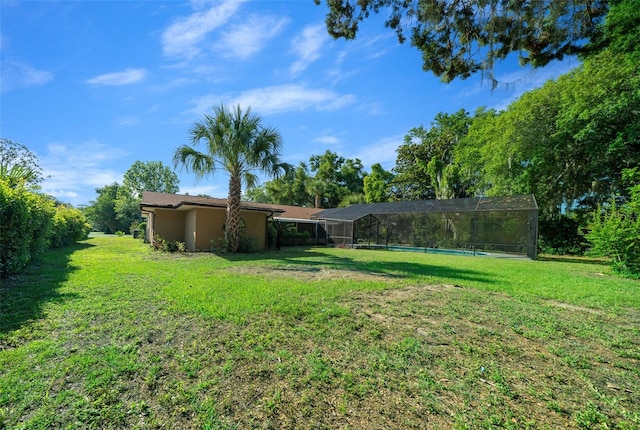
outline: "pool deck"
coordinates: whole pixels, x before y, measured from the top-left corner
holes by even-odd
[[[475,252],[470,250],[456,249],[431,248],[417,247],[409,247],[390,245],[376,245],[354,244],[351,248],[358,249],[371,249],[395,251],[406,252],[418,252],[431,254],[450,255],[462,256],[483,257],[510,259],[531,260],[527,255],[521,254],[512,254],[495,252],[477,251]]]

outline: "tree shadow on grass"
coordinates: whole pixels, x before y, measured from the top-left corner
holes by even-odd
[[[274,252],[270,251],[250,254],[223,254],[222,257],[230,261],[249,261],[278,260],[283,268],[300,268],[297,270],[314,271],[319,271],[323,268],[359,272],[369,274],[374,274],[392,278],[419,279],[426,277],[444,278],[449,280],[478,282],[485,284],[496,284],[495,274],[489,275],[479,271],[459,268],[454,264],[448,266],[423,263],[396,261],[360,261],[344,256],[336,256],[320,252],[312,248],[296,247]],[[474,258],[466,256],[455,256],[451,258]],[[378,252],[391,252],[382,250]]]
[[[84,242],[68,247],[47,251],[40,256],[19,274],[8,279],[2,279],[0,286],[0,337],[42,317],[45,304],[51,302],[60,303],[77,296],[74,294],[58,292],[61,286],[77,268],[70,264],[71,255],[75,252],[95,245]]]
[[[539,255],[537,260],[541,261],[560,262],[566,263],[589,264],[600,265],[607,266],[611,264],[609,259],[605,258],[593,257],[569,256],[559,255],[548,255]]]

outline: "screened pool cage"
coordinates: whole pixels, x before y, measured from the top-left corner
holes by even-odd
[[[537,255],[538,207],[533,195],[504,197],[486,197],[440,200],[409,201],[354,205],[346,208],[328,209],[316,214],[315,218],[319,220],[325,231],[327,245],[366,248],[377,248],[459,254],[483,255],[524,256],[535,259]]]

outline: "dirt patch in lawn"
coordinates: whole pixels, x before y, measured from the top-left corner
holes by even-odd
[[[66,340],[60,346],[60,358],[75,360],[51,371],[47,395],[58,400],[55,427],[66,427],[82,421],[101,428],[247,428],[276,429],[393,428],[402,429],[451,428],[634,428],[640,397],[640,322],[625,315],[615,316],[526,302],[498,293],[484,292],[453,285],[416,285],[379,291],[356,291],[304,311],[270,310],[252,315],[243,324],[169,311],[169,305],[146,297],[105,300],[98,312],[93,307],[63,314],[56,325]],[[384,275],[330,269],[261,271],[252,268],[241,273],[309,279],[347,277],[382,280]],[[38,413],[37,401],[21,412],[26,418]]]
[[[311,281],[334,280],[339,279],[365,281],[387,281],[390,279],[399,278],[400,276],[392,274],[370,272],[347,270],[326,268],[322,267],[312,267],[296,265],[289,266],[264,267],[254,266],[234,266],[225,270],[236,273],[270,277],[277,276],[289,277],[305,281]]]
[[[581,306],[573,305],[566,303],[551,300],[546,302],[557,307],[569,310],[574,311],[584,312],[593,314],[602,315],[604,311],[597,309],[585,307]]]

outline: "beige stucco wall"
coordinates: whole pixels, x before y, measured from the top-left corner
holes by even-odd
[[[153,223],[154,217],[154,213],[152,212],[143,212],[143,216],[145,219],[146,224],[145,239],[145,243],[150,243],[152,238],[154,237]]]
[[[195,209],[194,209],[187,212],[185,216],[185,235],[184,240],[185,244],[185,248],[190,251],[196,251],[196,232],[197,214]]]
[[[168,241],[185,241],[185,212],[163,209],[155,209],[155,225],[154,234],[159,236]]]
[[[201,251],[208,250],[215,246],[215,247],[222,246],[224,238],[223,226],[226,218],[226,209],[198,208],[193,210],[197,213],[197,218],[195,234],[195,250]],[[211,243],[213,239],[215,245]]]
[[[247,228],[241,229],[241,234],[245,237],[254,238],[259,249],[265,249],[267,244],[266,235],[266,220],[267,214],[263,212],[241,211],[240,217],[245,221],[246,227]]]
[[[219,247],[223,245],[224,237],[223,227],[226,220],[226,210],[221,208],[203,208],[199,207],[183,211],[156,208],[152,218],[154,218],[153,229],[153,235],[158,235],[169,241],[183,241],[187,250],[192,251],[206,251],[214,247]],[[241,211],[240,216],[245,222],[246,228],[241,229],[241,236],[255,239],[258,249],[265,249],[267,245],[266,228],[266,220],[267,214],[263,212]]]

